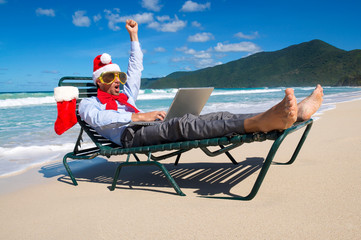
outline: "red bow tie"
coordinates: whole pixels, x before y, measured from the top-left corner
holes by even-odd
[[[127,102],[128,98],[127,94],[121,93],[118,96],[107,93],[98,88],[97,95],[98,98],[102,104],[106,104],[106,110],[118,110],[118,106],[115,100],[116,100],[122,105],[124,105],[131,109],[130,113],[131,112],[133,112],[138,113],[139,111],[137,108]]]

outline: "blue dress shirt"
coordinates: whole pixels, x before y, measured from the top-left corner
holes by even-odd
[[[108,139],[121,146],[121,136],[125,129],[131,121],[132,110],[124,105],[121,105],[116,101],[118,105],[118,110],[106,110],[106,105],[101,103],[97,97],[93,97],[89,98],[85,98],[80,102],[78,111],[82,119],[94,128],[99,134]],[[127,73],[127,81],[123,88],[123,92],[128,96],[128,103],[136,107],[135,103],[139,92],[141,80],[141,73],[143,69],[143,54],[140,45],[138,41],[133,41],[131,44],[131,49]]]

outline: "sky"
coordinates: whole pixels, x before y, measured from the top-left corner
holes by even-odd
[[[135,19],[139,24],[139,38],[144,54],[144,66],[143,77],[149,78],[162,77],[176,71],[191,71],[222,64],[264,51],[268,52],[280,50],[291,45],[318,39],[344,50],[361,49],[361,1],[357,0],[326,1],[322,0],[253,1],[233,0],[107,0],[100,1],[78,0],[0,0],[0,92],[43,91],[52,91],[62,76],[91,76],[93,59],[98,55],[105,52],[111,55],[113,62],[118,64],[122,71],[126,71],[129,57],[130,43],[129,35],[125,28],[125,19]]]

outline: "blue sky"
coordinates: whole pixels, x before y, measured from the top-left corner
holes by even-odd
[[[41,91],[52,90],[62,76],[92,76],[92,62],[95,56],[104,52],[109,53],[122,70],[126,71],[129,54],[129,37],[124,25],[127,18],[135,19],[139,24],[139,36],[144,52],[144,66],[143,77],[158,77],[165,76],[175,71],[189,71],[225,63],[262,51],[275,51],[291,45],[315,39],[319,39],[344,50],[361,49],[361,22],[359,17],[361,10],[361,1],[324,1],[310,0],[298,1],[290,0],[286,1],[200,0],[127,0],[106,0],[100,1],[78,0],[0,0],[0,92],[15,91]]]

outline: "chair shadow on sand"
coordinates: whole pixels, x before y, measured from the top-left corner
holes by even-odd
[[[172,163],[163,163],[170,173],[181,189],[189,188],[197,190],[193,191],[200,196],[211,196],[221,194],[231,197],[241,197],[231,192],[233,187],[246,179],[254,173],[262,168],[264,158],[252,157],[240,162],[236,165],[229,163],[213,163],[209,162],[203,163],[181,163],[176,166]],[[144,166],[140,167],[127,167],[122,169],[117,184],[116,189],[127,189],[153,191],[171,194],[176,194],[161,171],[157,168],[153,166]],[[115,170],[120,162],[105,161],[106,159],[99,158],[96,164],[85,169],[76,170],[74,173],[78,182],[87,182],[102,183],[111,186],[113,179]],[[61,164],[57,164],[44,166],[39,172],[44,174],[44,177],[53,177],[57,175],[62,175],[57,180],[72,185],[72,181]],[[69,164],[79,164],[84,163],[84,161],[73,161]],[[170,188],[163,191],[158,189],[163,187]]]

